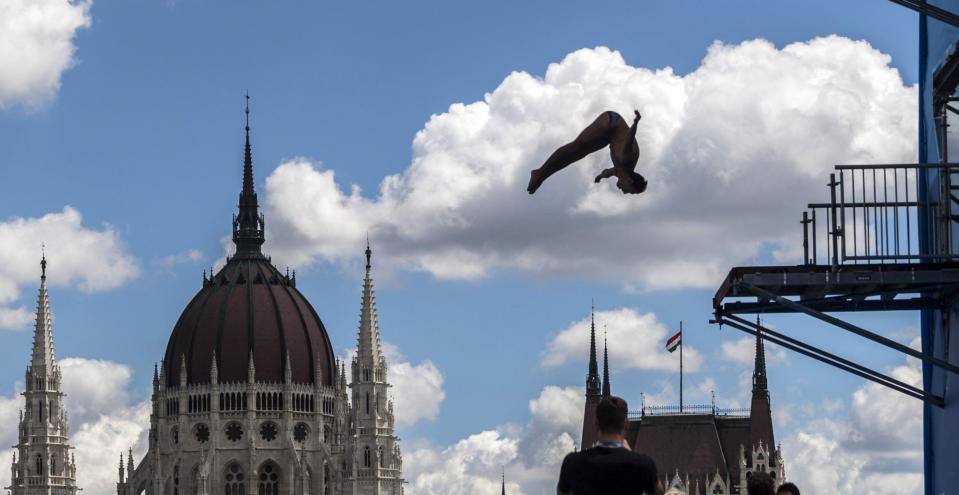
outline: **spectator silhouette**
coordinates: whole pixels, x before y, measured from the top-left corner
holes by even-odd
[[[776,492],[776,495],[800,495],[800,491],[794,483],[788,482],[779,486]]]
[[[628,407],[626,401],[618,397],[611,396],[602,399],[596,406],[596,415],[599,434],[599,441],[591,448],[567,455],[563,462],[557,487],[557,495],[632,495],[643,493],[651,495],[663,493],[662,485],[657,481],[657,471],[654,461],[648,456],[632,452],[623,436],[628,422],[627,415]]]
[[[775,485],[773,480],[770,475],[764,472],[755,472],[748,478],[746,490],[747,495],[775,495]]]

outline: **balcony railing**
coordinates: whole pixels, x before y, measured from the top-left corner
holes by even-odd
[[[696,404],[694,405],[684,405],[681,407],[677,405],[654,406],[656,405],[643,406],[640,411],[630,411],[628,414],[629,419],[640,419],[645,416],[684,415],[701,415],[724,416],[749,416],[750,412],[750,408],[721,408],[711,404]]]
[[[959,164],[933,164],[836,165],[836,173],[830,174],[828,203],[810,203],[802,216],[804,263],[808,265],[829,264],[834,266],[850,263],[925,263],[957,260],[952,240],[952,225],[959,217],[952,213],[959,204],[959,197],[954,192],[959,186],[952,186],[959,171]],[[936,173],[939,188],[920,198],[917,192],[932,180]]]

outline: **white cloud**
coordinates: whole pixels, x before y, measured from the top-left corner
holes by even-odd
[[[396,424],[398,428],[412,425],[423,419],[434,420],[439,413],[441,404],[445,397],[445,393],[443,388],[444,378],[438,367],[431,360],[425,360],[415,365],[411,364],[399,351],[394,345],[384,342],[384,349],[389,365],[389,379],[392,386],[391,397],[394,402],[394,411]]]
[[[827,193],[822,180],[834,163],[910,161],[915,155],[917,87],[905,86],[887,56],[865,42],[830,36],[777,48],[761,39],[735,45],[713,44],[698,69],[681,77],[668,68],[653,70],[628,65],[619,53],[603,47],[579,50],[550,65],[542,79],[523,72],[513,72],[479,102],[451,105],[446,113],[434,115],[414,137],[412,161],[403,172],[383,179],[377,192],[365,195],[356,185],[336,184],[334,171],[300,157],[281,164],[265,181],[272,254],[299,267],[318,260],[342,262],[358,255],[367,231],[390,262],[442,278],[475,279],[494,269],[509,269],[532,275],[584,277],[616,281],[637,289],[714,287],[729,267],[769,250],[785,256],[800,244],[797,216],[805,204]],[[627,115],[635,107],[644,113],[637,133],[643,153],[638,169],[651,181],[648,192],[638,197],[621,195],[611,183],[593,184],[592,177],[609,163],[603,151],[549,179],[533,198],[524,191],[531,169],[540,165],[553,149],[570,140],[601,112],[612,108]]]
[[[79,29],[89,27],[91,23],[90,8],[93,0],[6,0],[0,3],[0,108],[18,104],[34,108],[47,102],[55,96],[60,87],[62,74],[76,63],[74,37]]]
[[[673,334],[653,313],[642,313],[630,308],[622,308],[614,310],[595,312],[597,332],[597,352],[602,353],[602,338],[604,329],[608,332],[609,358],[612,367],[619,369],[634,368],[660,370],[679,370],[679,356],[665,350],[666,339]],[[569,362],[587,362],[589,357],[590,317],[573,323],[553,337],[541,359],[543,366],[556,366]],[[701,354],[693,347],[686,346],[683,350],[684,368],[688,371],[697,371],[702,362]]]
[[[431,360],[424,360],[414,365],[400,351],[398,347],[387,341],[382,341],[381,346],[387,360],[389,380],[391,384],[390,397],[394,404],[395,425],[400,428],[412,425],[423,419],[433,420],[438,416],[441,404],[445,400],[444,379],[442,372]],[[342,360],[349,364],[355,356],[356,348],[349,348]],[[352,380],[348,370],[347,375],[348,383]]]
[[[194,249],[190,249],[183,252],[162,257],[155,261],[155,264],[164,269],[169,270],[178,265],[186,263],[196,263],[204,259],[203,254],[198,250]]]
[[[410,482],[410,495],[454,495],[478,493],[495,493],[499,490],[501,469],[506,469],[507,491],[512,494],[538,494],[555,493],[555,484],[562,459],[576,447],[581,433],[584,399],[583,388],[546,386],[539,396],[529,402],[530,420],[524,428],[508,425],[471,435],[445,448],[440,448],[429,444],[412,446],[408,453],[404,453],[404,474]]]
[[[40,271],[39,262],[41,245],[45,244],[48,263],[48,283],[52,286],[74,286],[88,292],[114,289],[139,275],[138,263],[127,251],[122,239],[112,226],[104,225],[99,229],[92,229],[83,225],[80,212],[67,205],[61,212],[50,213],[37,218],[12,217],[0,223],[0,305],[10,304],[21,296],[20,289],[22,285],[33,285],[39,282]],[[32,320],[32,312],[21,305],[16,308],[0,306],[0,328],[15,329],[22,328]],[[31,314],[29,318],[24,316],[25,311]]]
[[[739,364],[752,366],[754,364],[756,352],[756,342],[754,337],[743,337],[733,341],[726,340],[722,343],[719,355],[722,359]],[[775,344],[765,341],[764,346],[767,365],[772,365],[785,362],[788,359],[784,349]]]
[[[862,493],[883,494],[922,493],[922,403],[870,381],[855,391],[850,402],[848,419],[816,419],[805,425],[782,443],[788,478],[796,481],[804,492],[845,494]],[[921,386],[921,371],[917,360],[909,359],[906,364],[894,368],[890,373],[893,377],[915,386]],[[822,406],[827,409],[835,409],[836,405],[830,401]]]
[[[24,329],[30,322],[34,321],[35,315],[24,306],[13,308],[9,308],[0,306],[0,329]]]
[[[87,493],[110,493],[116,490],[117,464],[120,453],[132,447],[136,457],[141,459],[146,450],[151,407],[148,400],[130,405],[128,389],[132,378],[132,370],[127,366],[110,361],[79,358],[67,358],[60,361],[63,378],[63,391],[66,395],[65,407],[68,414],[72,434],[70,440],[76,456],[78,483]],[[8,426],[0,429],[0,444],[7,446],[15,445],[19,412],[23,408],[22,385],[18,384],[17,391],[10,397],[0,396],[0,424]],[[5,468],[0,470],[0,486],[9,486],[9,466],[13,451],[5,447],[0,453],[0,460]]]

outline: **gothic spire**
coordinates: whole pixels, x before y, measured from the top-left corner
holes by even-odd
[[[264,217],[258,212],[258,201],[254,186],[249,118],[250,114],[249,103],[250,96],[246,94],[246,124],[245,128],[246,134],[243,173],[243,183],[241,192],[239,197],[238,214],[234,216],[233,225],[233,240],[236,246],[236,256],[249,258],[263,257],[260,248],[264,241]]]
[[[591,305],[591,312],[590,341],[590,352],[587,382],[587,396],[599,396],[601,393],[601,385],[598,370],[595,333],[595,306]]]
[[[380,342],[380,336],[373,283],[371,272],[371,263],[372,251],[368,242],[365,252],[367,262],[364,280],[358,340],[357,358],[370,360],[373,365],[378,364],[383,357]]]
[[[505,469],[502,473],[502,486],[501,484],[502,489],[501,491],[502,495],[506,495],[505,482]]]
[[[768,385],[767,380],[765,356],[763,339],[761,337],[761,329],[759,317],[757,315],[757,326],[759,326],[759,332],[756,337],[755,350],[755,359],[753,375],[753,387],[752,391],[754,396],[759,395],[768,396]]]
[[[31,363],[34,372],[45,373],[53,373],[55,364],[52,330],[52,320],[46,283],[46,269],[47,263],[44,252],[41,262],[41,278],[36,311],[34,340]]]
[[[604,364],[603,369],[602,392],[603,397],[611,397],[611,389],[609,373],[608,360],[607,331],[604,324]]]

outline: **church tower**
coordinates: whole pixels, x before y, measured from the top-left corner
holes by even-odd
[[[67,416],[63,404],[64,395],[61,391],[61,373],[55,358],[52,331],[52,318],[46,284],[46,270],[47,262],[44,255],[41,261],[41,280],[38,297],[32,357],[25,376],[26,389],[22,394],[25,399],[25,411],[21,412],[16,449],[11,469],[11,486],[7,488],[15,495],[74,495],[79,490],[76,485],[76,467],[70,452]]]
[[[595,332],[595,308],[593,307],[591,311],[590,344],[590,351],[588,373],[586,384],[586,399],[581,444],[581,451],[589,448],[599,439],[598,434],[595,415],[596,407],[602,398],[602,386],[599,375],[597,360]]]
[[[403,481],[401,477],[402,458],[394,431],[393,403],[388,396],[388,366],[382,350],[371,271],[372,252],[368,243],[365,253],[367,262],[363,288],[357,349],[356,355],[352,362],[352,380],[350,387],[352,392],[351,425],[352,434],[351,445],[353,464],[352,474],[349,481],[352,485],[352,493],[367,495],[399,495],[403,493]]]

